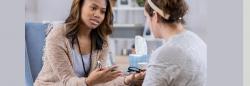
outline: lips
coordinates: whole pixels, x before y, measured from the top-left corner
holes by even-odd
[[[96,19],[90,19],[90,22],[95,25],[98,25],[100,22]]]

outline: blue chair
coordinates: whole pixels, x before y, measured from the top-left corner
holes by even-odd
[[[25,82],[26,86],[33,86],[32,83],[33,83],[33,79],[30,68],[29,59],[28,60],[26,45],[25,48]]]
[[[33,83],[35,80],[42,67],[43,64],[42,63],[43,48],[45,43],[45,38],[46,30],[48,26],[48,23],[44,24],[45,23],[25,23],[25,46],[26,44],[25,53],[25,76],[26,86],[33,86]]]

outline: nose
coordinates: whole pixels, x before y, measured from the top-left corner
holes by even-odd
[[[101,14],[100,12],[96,11],[94,13],[94,17],[96,18],[100,18]]]

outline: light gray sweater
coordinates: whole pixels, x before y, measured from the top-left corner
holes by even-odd
[[[165,43],[154,52],[152,53],[146,73],[145,79],[143,83],[143,86],[206,86],[207,70],[207,47],[205,43],[194,33],[190,31],[185,31],[165,41]]]

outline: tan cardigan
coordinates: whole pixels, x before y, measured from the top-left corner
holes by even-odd
[[[34,83],[34,86],[87,86],[85,82],[85,78],[84,77],[80,77],[80,78],[75,75],[72,64],[71,56],[71,48],[69,40],[65,37],[66,31],[65,24],[55,24],[57,25],[53,25],[53,29],[50,32],[46,38],[46,41],[44,49],[43,60],[43,66]],[[107,59],[107,54],[108,48],[106,48],[101,51],[97,52],[98,51],[93,51],[91,68],[90,71],[94,70],[96,66],[97,60],[103,60],[101,65],[105,65],[107,63],[105,63]],[[109,82],[97,85],[95,86],[125,86],[124,81],[124,77],[119,77],[114,80]]]

